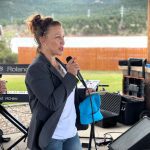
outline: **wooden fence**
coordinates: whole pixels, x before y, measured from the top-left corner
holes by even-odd
[[[76,57],[81,69],[84,70],[118,70],[118,61],[121,60],[127,59],[132,57],[133,58],[147,58],[147,48],[65,48],[63,55],[64,56],[59,57],[62,61],[66,62],[65,60],[67,56],[69,56]],[[23,47],[19,47],[18,52],[18,63],[21,64],[30,64],[36,56],[36,48]]]

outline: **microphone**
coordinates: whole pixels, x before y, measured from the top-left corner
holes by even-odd
[[[87,86],[80,72],[81,71],[78,71],[77,76],[78,78],[82,83],[87,90]],[[69,55],[66,59],[67,63],[72,59],[71,55],[70,57]]]

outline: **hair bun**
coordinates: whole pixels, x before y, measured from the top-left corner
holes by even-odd
[[[61,23],[57,21],[54,21],[52,17],[49,16],[45,17],[44,17],[39,14],[34,15],[30,16],[27,20],[27,22],[29,29],[31,32],[32,33],[33,33],[35,37],[43,36],[46,32],[47,31],[49,26],[61,25]]]
[[[49,17],[48,17],[43,20],[43,24],[41,25],[46,26],[47,26],[53,22],[53,18]]]
[[[42,16],[38,14],[37,15],[31,16],[27,19],[27,23],[29,28],[32,34],[33,33],[35,35],[39,34],[39,35],[43,34],[42,26],[43,22]]]
[[[33,18],[32,22],[34,27],[35,26],[43,24],[42,23],[42,19],[41,15],[37,15]]]

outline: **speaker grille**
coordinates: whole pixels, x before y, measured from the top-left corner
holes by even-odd
[[[121,96],[117,94],[111,93],[106,93],[103,95],[101,95],[101,110],[105,110],[113,113],[119,115],[120,111],[121,100]]]
[[[148,148],[150,149],[150,119],[146,117],[145,117],[125,132],[120,136],[112,143],[109,146],[110,150],[143,150]],[[147,142],[144,142],[144,146],[143,144],[144,138],[145,138]]]

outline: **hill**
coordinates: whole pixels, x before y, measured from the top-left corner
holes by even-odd
[[[11,24],[22,24],[26,18],[30,15],[34,13],[41,13],[45,15],[50,15],[57,19],[62,21],[66,29],[66,34],[89,35],[102,35],[111,34],[118,35],[138,34],[145,34],[146,32],[147,5],[147,0],[75,0],[35,0],[0,0],[0,24],[4,25]],[[120,15],[122,11],[122,16]]]

